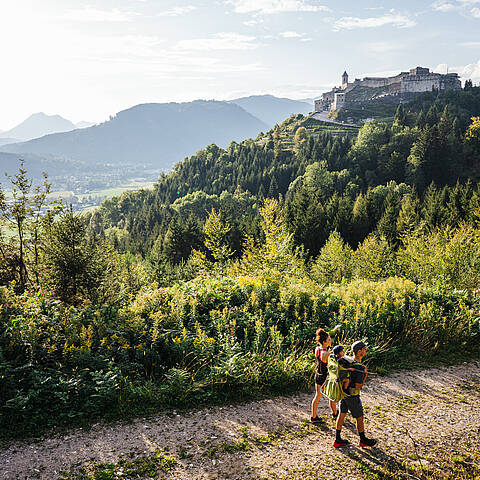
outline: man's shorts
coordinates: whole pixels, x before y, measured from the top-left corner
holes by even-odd
[[[363,406],[359,395],[352,395],[345,398],[341,400],[339,405],[341,413],[347,413],[349,410],[354,418],[358,418],[364,416]]]

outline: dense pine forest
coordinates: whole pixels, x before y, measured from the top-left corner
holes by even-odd
[[[171,173],[163,175],[153,189],[127,193],[104,202],[98,210],[79,216],[66,206],[48,203],[49,184],[34,189],[25,170],[10,178],[12,196],[0,192],[0,435],[26,435],[60,425],[145,413],[172,406],[190,406],[308,387],[312,383],[314,331],[321,326],[329,329],[336,343],[365,338],[370,342],[369,362],[380,373],[414,364],[450,362],[457,355],[479,355],[480,336],[480,88],[467,83],[463,91],[425,93],[409,104],[399,106],[391,120],[367,122],[354,137],[347,127],[344,135],[309,131],[309,120],[301,115],[292,116],[269,132],[222,149],[212,144],[176,165]]]

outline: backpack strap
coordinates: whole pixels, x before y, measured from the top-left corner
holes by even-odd
[[[360,393],[360,389],[352,388],[354,387],[349,387],[349,394],[353,396],[359,395]],[[362,367],[362,369],[364,369],[364,365],[361,363],[357,361],[353,361],[351,364],[352,367]]]

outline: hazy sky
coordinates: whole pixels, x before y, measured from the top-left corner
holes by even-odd
[[[34,112],[59,114],[71,120],[102,121],[122,109],[144,102],[187,101],[199,98],[223,99],[252,94],[265,93],[300,98],[315,96],[339,82],[341,73],[346,69],[352,78],[375,73],[396,72],[420,65],[443,71],[446,67],[480,83],[480,0],[395,1],[263,0],[1,0],[0,13],[1,74],[0,79],[0,129],[9,129]]]

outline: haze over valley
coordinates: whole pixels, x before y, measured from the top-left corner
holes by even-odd
[[[62,197],[75,201],[79,198],[92,197],[78,207],[96,205],[107,196],[125,189],[151,185],[161,173],[169,171],[174,164],[211,143],[225,147],[232,141],[241,141],[267,131],[293,114],[300,113],[305,114],[313,109],[313,104],[266,95],[245,97],[229,101],[197,101],[184,103],[150,104],[138,105],[117,113],[101,124],[81,128],[59,116],[33,115],[16,127],[0,136],[15,136],[27,140],[22,142],[12,139],[0,146],[0,164],[5,172],[11,175],[18,169],[18,159],[22,158],[26,168],[36,181],[40,181],[43,172],[47,173],[54,190],[61,193]]]

